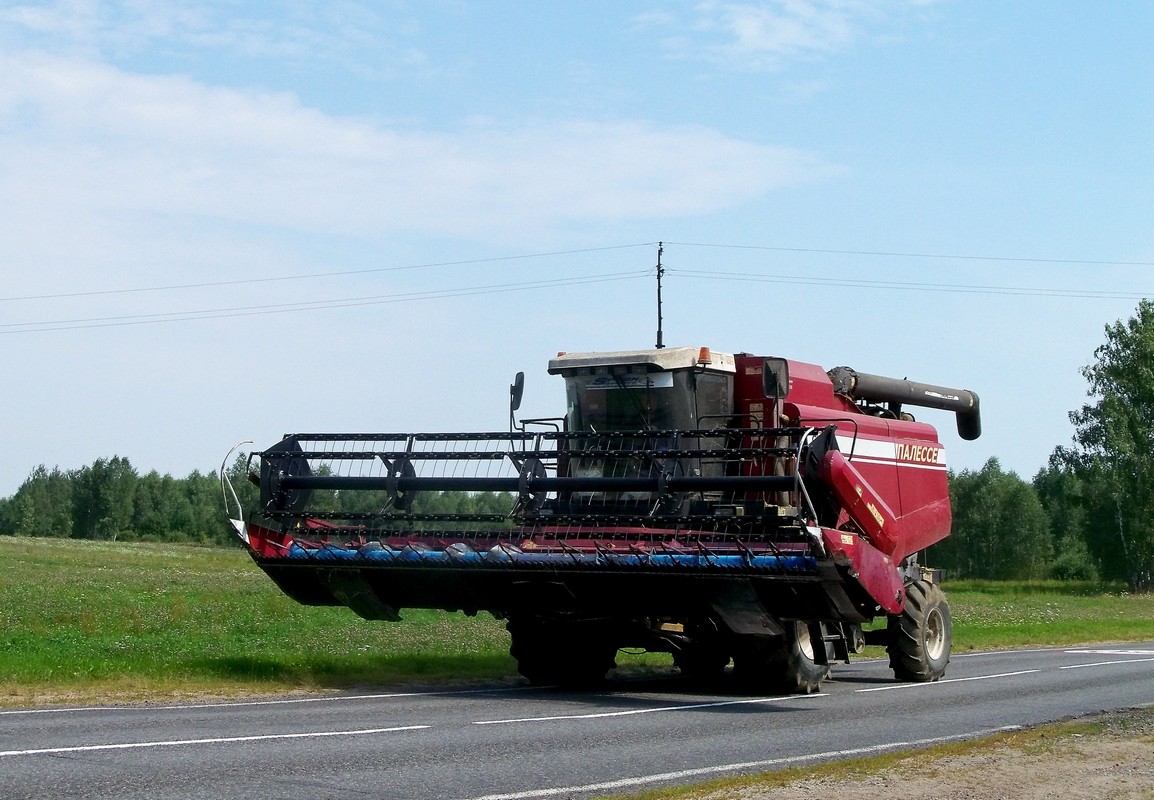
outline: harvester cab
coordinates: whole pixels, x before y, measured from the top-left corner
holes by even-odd
[[[952,640],[948,605],[931,571],[917,564],[915,554],[949,534],[950,516],[945,455],[933,426],[913,420],[905,406],[953,410],[963,439],[981,432],[976,394],[786,360],[691,346],[605,353],[560,353],[547,368],[565,381],[565,415],[547,420],[516,420],[524,385],[521,375],[510,387],[510,430],[492,433],[294,434],[249,458],[261,489],[259,510],[237,527],[257,563],[289,595],[306,604],[345,605],[366,618],[396,620],[404,607],[486,611],[506,620],[519,670],[534,683],[584,685],[603,679],[621,647],[669,652],[684,674],[711,679],[729,673],[763,690],[816,692],[834,660],[847,660],[867,638],[886,645],[897,678],[934,681],[945,672]],[[863,625],[878,618],[887,624],[863,633]]]
[[[549,363],[549,373],[564,377],[566,396],[565,430],[570,433],[559,464],[562,474],[574,478],[657,479],[657,493],[645,486],[633,491],[559,493],[555,505],[589,513],[631,509],[654,516],[685,508],[685,494],[668,491],[668,479],[721,475],[721,459],[687,455],[685,451],[724,447],[724,436],[710,436],[701,429],[725,430],[733,427],[733,355],[713,353],[707,348],[680,348],[598,354],[560,354]]]

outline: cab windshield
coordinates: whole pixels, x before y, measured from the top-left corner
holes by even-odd
[[[568,409],[571,429],[591,432],[661,430],[692,427],[688,390],[684,373],[662,372],[599,372],[595,374],[573,376],[567,379]]]
[[[722,462],[683,455],[668,455],[669,451],[720,447],[724,436],[683,437],[676,432],[726,426],[730,418],[732,376],[687,369],[648,372],[644,366],[615,365],[588,369],[566,375],[568,430],[594,435],[576,442],[565,468],[569,476],[592,478],[617,478],[722,474]],[[581,491],[568,494],[561,501],[572,511],[588,511],[597,507],[661,514],[686,513],[688,495],[629,491]],[[602,455],[602,451],[636,451],[627,455]]]
[[[646,372],[643,367],[615,367],[612,372],[605,368],[566,377],[568,416],[570,430],[593,432],[683,430],[723,425],[729,409],[729,380],[727,376],[685,370]]]

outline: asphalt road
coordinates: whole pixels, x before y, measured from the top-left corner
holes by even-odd
[[[1154,641],[1132,645],[955,655],[946,678],[935,684],[897,684],[883,661],[864,660],[837,666],[819,696],[770,696],[694,691],[676,678],[613,682],[606,691],[580,694],[526,688],[348,695],[236,703],[0,710],[0,798],[237,799],[245,798],[507,800],[556,797],[576,798],[759,771],[970,737],[1085,713],[1154,703]]]

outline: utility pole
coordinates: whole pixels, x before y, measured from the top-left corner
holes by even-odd
[[[658,256],[656,268],[657,284],[657,331],[656,346],[659,350],[664,347],[663,341],[662,322],[662,278],[664,273],[664,269],[662,265],[663,242],[658,242]]]

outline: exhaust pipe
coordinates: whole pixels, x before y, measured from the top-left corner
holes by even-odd
[[[842,366],[828,372],[836,393],[858,400],[889,403],[891,410],[898,414],[903,404],[956,412],[958,435],[968,441],[980,438],[981,428],[979,398],[975,392],[856,372],[852,368]]]

